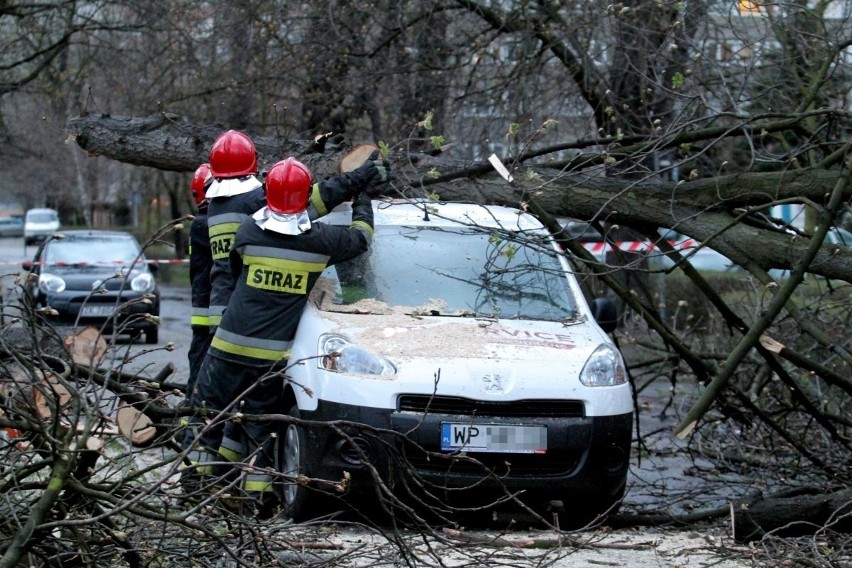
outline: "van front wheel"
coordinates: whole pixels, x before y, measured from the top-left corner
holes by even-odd
[[[304,427],[297,423],[287,423],[283,425],[279,445],[279,470],[286,476],[281,485],[281,503],[286,516],[297,521],[305,518],[313,500],[312,490],[304,484],[306,479],[310,477],[311,473],[308,468],[309,458],[309,450]],[[301,417],[298,407],[294,405],[287,414],[298,421]]]

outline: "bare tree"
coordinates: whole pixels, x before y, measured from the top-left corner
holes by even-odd
[[[634,229],[656,246],[629,264],[597,261],[569,238],[564,241],[581,270],[611,286],[629,308],[634,327],[622,331],[636,375],[651,381],[692,377],[706,394],[679,418],[678,433],[702,444],[732,424],[759,448],[757,459],[722,447],[716,456],[727,463],[757,463],[789,473],[780,457],[793,455],[815,469],[826,488],[849,482],[841,463],[848,458],[851,349],[848,320],[852,249],[826,241],[827,231],[850,208],[849,95],[850,2],[632,1],[618,3],[590,1],[483,2],[447,0],[430,2],[310,3],[282,8],[279,2],[245,1],[233,8],[202,2],[156,3],[158,9],[132,10],[132,3],[89,3],[98,8],[83,28],[63,28],[79,47],[72,51],[43,32],[39,50],[22,40],[38,14],[15,12],[17,62],[39,61],[41,65],[7,66],[21,75],[3,81],[15,109],[34,113],[29,84],[62,85],[82,102],[75,117],[58,97],[52,124],[66,124],[79,164],[86,162],[80,150],[122,163],[120,172],[111,171],[103,158],[60,169],[60,177],[95,169],[88,185],[155,176],[138,166],[173,172],[176,180],[205,160],[213,138],[226,127],[244,128],[255,139],[263,168],[290,154],[300,156],[318,176],[331,175],[348,143],[369,139],[387,141],[399,176],[388,195],[501,203],[531,209],[558,233],[557,216]],[[724,254],[740,268],[722,283],[692,269],[688,254],[670,248],[660,229],[674,230]],[[807,205],[811,221],[801,229],[773,216],[774,205]],[[666,291],[624,284],[617,276],[628,269],[646,278],[668,273]],[[73,54],[87,72],[69,82],[53,49]],[[485,160],[493,151],[508,165],[515,179],[510,185]],[[22,133],[29,119],[4,114],[4,124]],[[340,137],[317,143],[313,136],[330,132]],[[31,140],[16,153],[37,155]],[[643,345],[637,326],[654,338]]]

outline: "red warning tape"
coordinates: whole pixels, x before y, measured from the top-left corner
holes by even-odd
[[[53,263],[57,266],[96,266],[111,265],[122,266],[128,263],[122,260],[112,261],[113,262],[103,261],[89,263],[85,262],[71,262],[67,263],[63,262],[59,262]],[[148,264],[154,264],[158,265],[165,264],[189,264],[189,259],[149,259],[145,261]],[[24,261],[0,261],[0,266],[21,266]]]
[[[583,247],[594,253],[598,253],[617,249],[628,252],[649,251],[657,248],[656,243],[649,241],[625,241],[623,242],[616,242],[612,244],[604,242],[592,242],[582,243]],[[678,250],[684,250],[699,247],[698,242],[690,239],[686,239],[681,241],[669,241],[670,246]]]
[[[608,252],[617,249],[630,252],[646,251],[650,251],[656,248],[656,244],[650,241],[625,241],[611,244],[604,242],[592,242],[582,243],[583,247],[593,253],[597,253]],[[699,243],[691,239],[687,239],[680,241],[670,241],[670,243],[676,250],[686,250],[698,247]],[[146,260],[147,264],[163,265],[166,264],[188,264],[190,259],[150,259]],[[12,262],[6,261],[0,261],[0,266],[21,266],[23,261]],[[110,264],[123,265],[127,261],[115,261],[111,263],[103,261],[91,264],[93,265],[101,265]],[[85,266],[89,263],[82,262],[77,263],[55,263],[60,266],[69,265]]]

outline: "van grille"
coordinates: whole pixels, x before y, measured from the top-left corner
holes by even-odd
[[[422,395],[402,395],[398,397],[397,410],[401,412],[411,412],[435,414],[512,418],[519,417],[548,418],[557,417],[580,418],[584,417],[584,405],[582,401],[565,400],[530,399],[515,401],[487,401],[475,400],[459,397]]]
[[[405,458],[409,466],[417,471],[437,473],[448,475],[476,475],[481,476],[488,472],[498,476],[508,476],[512,478],[570,475],[579,464],[582,452],[578,450],[565,452],[553,452],[545,454],[521,454],[481,453],[471,454],[479,463],[449,455],[445,457],[428,456],[422,451],[413,450],[409,448],[406,452]]]

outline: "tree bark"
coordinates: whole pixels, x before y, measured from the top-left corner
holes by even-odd
[[[768,498],[753,502],[735,502],[731,504],[731,514],[734,540],[742,543],[758,540],[768,533],[781,537],[799,536],[812,534],[826,527],[835,532],[852,532],[852,488],[839,491],[826,494],[812,494],[783,497]]]

